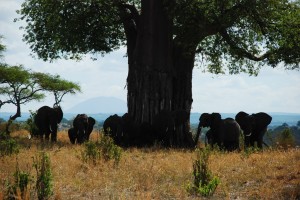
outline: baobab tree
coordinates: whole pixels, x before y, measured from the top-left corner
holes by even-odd
[[[192,73],[197,55],[203,60],[208,71],[215,73],[224,73],[236,74],[243,72],[256,75],[261,67],[268,65],[275,67],[282,63],[286,69],[294,69],[299,68],[300,42],[300,20],[299,1],[283,0],[230,0],[226,1],[212,0],[71,0],[25,0],[18,12],[21,16],[20,19],[26,21],[24,39],[38,57],[44,60],[50,60],[63,58],[78,59],[84,54],[106,54],[126,44],[128,60],[127,95],[128,112],[135,122],[139,124],[146,122],[152,123],[154,116],[162,110],[174,111],[182,109],[190,113],[192,102]],[[174,146],[192,146],[190,135],[183,131],[176,131]]]

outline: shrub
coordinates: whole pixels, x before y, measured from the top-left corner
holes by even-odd
[[[106,161],[113,159],[114,159],[115,164],[118,165],[119,162],[121,157],[122,150],[119,146],[115,145],[113,140],[111,137],[107,136],[102,136],[100,142],[99,140],[99,144],[101,151],[101,155],[104,159]]]
[[[33,165],[36,170],[37,176],[36,185],[37,195],[39,200],[49,199],[49,197],[53,194],[52,175],[50,161],[49,156],[44,152],[43,152],[38,156],[40,157],[33,158]]]
[[[12,138],[8,138],[8,139],[1,140],[0,143],[0,156],[2,156],[9,155],[9,156],[13,154],[18,154],[19,152],[19,146],[17,142],[13,139]]]
[[[25,128],[24,126],[25,130],[27,130],[30,134],[32,136],[38,136],[38,129],[35,123],[34,124],[34,120],[36,113],[37,112],[30,111],[30,117],[26,120],[25,124]]]
[[[8,184],[7,199],[29,199],[30,195],[29,190],[29,184],[32,180],[32,178],[28,172],[22,171],[19,168],[18,162],[17,160],[16,170],[13,176],[14,176],[14,182],[13,184],[7,183]]]
[[[82,153],[82,158],[84,162],[92,161],[94,165],[95,163],[96,165],[97,160],[101,159],[100,158],[100,153],[97,147],[96,143],[95,143],[91,141],[88,141],[84,143],[84,147],[85,147],[83,152]]]
[[[122,150],[119,146],[115,145],[113,140],[111,137],[107,136],[102,136],[100,140],[100,141],[95,142],[89,141],[84,143],[85,148],[83,152],[82,153],[82,158],[84,162],[92,161],[94,165],[98,162],[96,161],[102,158],[106,161],[113,159],[116,166],[119,162],[121,157]]]
[[[284,130],[280,132],[278,136],[277,136],[275,140],[276,140],[276,142],[277,146],[282,147],[285,149],[289,148],[290,147],[295,147],[296,143],[295,141],[295,137],[292,132],[290,128],[285,128]]]
[[[212,175],[212,174],[208,167],[208,163],[210,152],[208,149],[204,149],[200,150],[201,149],[196,149],[197,159],[194,161],[193,166],[193,174],[194,178],[193,185],[189,184],[187,188],[188,192],[191,193],[199,194],[206,197],[208,196],[212,196],[214,194],[215,190],[219,184],[221,180],[217,177]]]

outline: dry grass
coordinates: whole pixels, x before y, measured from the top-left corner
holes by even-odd
[[[42,147],[38,139],[28,140],[26,131],[20,131],[13,134],[22,146],[19,154],[0,158],[0,200],[4,196],[6,188],[4,184],[4,180],[12,180],[16,165],[17,159],[20,169],[28,172],[34,176],[35,172],[32,166],[33,157],[43,150],[48,152],[51,159],[53,177],[54,193],[52,199],[170,199],[199,199],[199,196],[190,196],[186,190],[186,185],[192,181],[192,164],[195,157],[194,151],[183,150],[146,148],[142,149],[131,148],[124,150],[118,167],[114,166],[113,161],[109,162],[100,161],[97,165],[82,162],[81,153],[84,147],[70,144],[66,132],[59,132],[58,137],[59,142]],[[210,167],[213,173],[221,178],[221,183],[212,199],[300,199],[300,149],[290,149],[288,150],[269,150],[251,154],[247,158],[241,153],[234,152],[230,153],[214,152],[210,158]],[[91,134],[92,140],[97,140],[100,135],[95,132]],[[32,184],[31,189],[31,198],[35,194]]]

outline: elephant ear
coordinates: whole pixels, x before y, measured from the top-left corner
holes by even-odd
[[[211,114],[207,113],[202,113],[199,119],[199,127],[207,127],[211,125]]]
[[[255,119],[256,128],[264,128],[268,126],[271,122],[272,121],[272,117],[266,113],[262,112],[257,113],[252,115]]]
[[[247,119],[249,115],[248,113],[242,111],[240,112],[235,116],[235,120],[237,121],[241,128],[245,127],[247,125],[246,122],[247,124]]]
[[[94,126],[96,122],[96,120],[92,117],[88,117],[88,122],[89,126]]]
[[[63,117],[63,112],[60,106],[56,106],[58,107],[54,107],[54,109],[56,113],[57,119],[57,123],[60,123],[62,121]]]

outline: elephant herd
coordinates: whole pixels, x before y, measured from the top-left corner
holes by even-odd
[[[190,137],[179,137],[177,133],[183,129],[183,132],[190,134],[188,125],[186,123],[189,119],[189,113],[184,110],[169,111],[164,110],[153,117],[152,123],[144,122],[138,125],[127,112],[123,116],[113,115],[109,116],[104,122],[103,127],[105,135],[109,135],[117,145],[124,146],[143,146],[152,145],[156,142],[160,142],[164,146],[171,146],[174,140],[183,140]],[[235,117],[235,119],[231,118],[222,119],[220,113],[205,113],[201,114],[195,140],[190,142],[196,145],[200,136],[203,127],[210,127],[206,134],[206,140],[209,145],[216,145],[227,150],[234,150],[239,148],[241,134],[244,138],[244,143],[246,147],[256,146],[262,148],[264,135],[267,130],[267,126],[271,123],[272,117],[266,113],[260,112],[251,115],[241,111]],[[51,142],[57,141],[57,128],[63,117],[62,109],[58,106],[51,107],[43,106],[37,110],[34,121],[38,129],[38,135],[42,138],[49,140],[51,134]],[[73,121],[73,127],[68,130],[68,134],[71,144],[80,144],[88,140],[95,124],[95,119],[84,114],[78,114]]]
[[[176,130],[183,128],[186,129],[190,128],[186,126],[185,123],[189,118],[189,113],[183,110],[170,111],[164,110],[154,116],[152,123],[144,122],[140,124],[135,123],[132,117],[127,113],[122,116],[118,116],[117,114],[109,116],[104,122],[103,126],[104,134],[111,136],[117,145],[126,146],[150,146],[157,142],[161,143],[164,146],[171,146],[173,141],[177,138],[176,135]]]
[[[266,113],[262,112],[256,113],[251,115],[242,111],[235,116],[235,119],[231,118],[221,119],[221,115],[218,113],[210,113],[212,114],[204,113],[199,117],[199,123],[197,133],[197,138],[201,133],[202,127],[208,127],[210,128],[206,134],[207,143],[211,145],[217,144],[220,148],[221,147],[227,150],[234,150],[239,148],[240,140],[240,136],[242,135],[244,139],[244,143],[245,147],[252,147],[256,146],[261,149],[264,142],[263,141],[263,137],[267,130],[267,126],[271,123],[272,117]]]
[[[44,106],[38,109],[34,118],[34,122],[38,129],[38,134],[41,139],[49,140],[51,134],[51,141],[56,143],[57,139],[57,131],[58,125],[61,121],[63,117],[63,112],[60,106],[54,105],[54,107],[52,108],[48,106]],[[91,133],[96,122],[94,118],[89,117],[85,114],[78,114],[73,121],[73,128],[68,129],[68,134],[71,144],[79,143],[80,144],[88,140]]]

